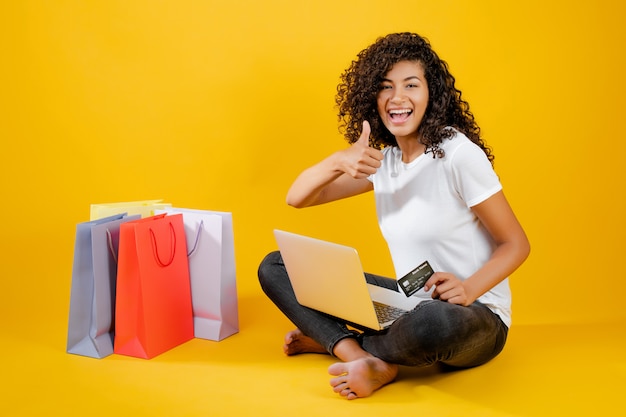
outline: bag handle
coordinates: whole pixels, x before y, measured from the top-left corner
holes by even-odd
[[[196,251],[200,236],[204,221],[202,219],[200,223],[201,224],[199,224],[195,240],[194,244],[192,248],[188,253],[187,256],[190,257]]]
[[[105,229],[107,237],[108,246],[111,254],[116,264],[118,263],[117,256],[114,249],[111,232],[110,232],[108,228],[106,229]]]
[[[166,267],[170,265],[173,261],[175,257],[176,241],[176,235],[173,224],[169,221],[170,231],[172,237],[170,241],[170,251],[171,253],[170,258],[167,262],[163,262],[160,258],[158,251],[156,237],[154,232],[151,228],[149,229],[150,233],[154,256],[156,261],[158,265],[162,267]]]

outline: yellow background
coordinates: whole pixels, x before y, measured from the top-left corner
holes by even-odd
[[[7,334],[51,339],[51,348],[63,351],[66,331],[75,225],[89,218],[89,204],[161,198],[178,207],[231,211],[234,219],[239,295],[244,327],[255,330],[246,320],[252,305],[263,301],[255,270],[265,254],[276,247],[271,230],[280,227],[357,247],[369,272],[393,275],[389,254],[377,228],[372,195],[315,208],[296,211],[283,203],[288,186],[301,170],[346,145],[337,130],[334,96],[339,76],[360,50],[388,32],[415,31],[427,37],[452,71],[496,155],[496,167],[508,197],[531,240],[532,256],[512,278],[515,325],[625,322],[622,298],[626,290],[624,275],[624,142],[621,131],[626,86],[625,27],[626,6],[617,0],[496,2],[492,1],[281,1],[51,1],[21,0],[0,5],[0,30],[2,91],[0,95],[1,177],[2,185],[0,260],[4,295],[0,308],[0,323]]]
[[[90,203],[162,198],[176,206],[229,211],[234,215],[240,292],[257,294],[256,268],[263,255],[274,248],[272,228],[284,228],[356,246],[368,271],[393,275],[386,247],[378,231],[371,195],[317,209],[294,210],[283,203],[288,185],[302,169],[346,145],[338,131],[333,98],[339,75],[359,51],[379,36],[394,31],[416,31],[430,39],[435,49],[448,63],[496,155],[496,167],[507,194],[532,242],[530,260],[512,277],[516,323],[573,322],[625,318],[626,314],[619,301],[626,288],[621,260],[624,252],[623,156],[626,146],[620,132],[626,92],[623,19],[626,8],[619,2],[516,2],[508,6],[495,2],[421,2],[391,6],[385,2],[275,1],[260,2],[174,1],[10,1],[2,6],[3,48],[2,141],[3,236],[1,253],[9,299],[1,308],[9,313],[25,310],[25,298],[45,305],[54,318],[66,315],[75,223],[88,220]]]

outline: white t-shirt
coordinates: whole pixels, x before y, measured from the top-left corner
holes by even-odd
[[[444,158],[433,158],[432,154],[423,154],[408,164],[403,163],[401,151],[397,146],[383,149],[384,158],[380,169],[368,179],[373,182],[379,226],[388,244],[397,277],[402,277],[424,261],[428,261],[435,271],[448,272],[463,280],[469,277],[489,259],[495,247],[495,243],[470,208],[482,202],[502,189],[501,183],[482,149],[458,131],[454,137],[444,140],[440,147],[446,152]],[[501,317],[504,323],[511,326],[511,295],[507,278],[480,297],[480,301]],[[413,296],[430,301],[431,296],[422,289]]]

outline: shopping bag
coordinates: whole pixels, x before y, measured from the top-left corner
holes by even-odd
[[[162,200],[139,200],[141,201],[123,202],[109,203],[91,204],[90,209],[90,220],[93,220],[114,215],[123,212],[132,215],[138,214],[142,217],[149,217],[154,215],[156,210],[172,207],[170,203],[163,203]]]
[[[182,213],[186,232],[192,296],[195,337],[218,341],[239,332],[238,307],[234,247],[234,239],[231,213],[177,208],[169,208],[161,211],[169,214]]]
[[[120,230],[116,303],[116,320],[114,346],[114,353],[149,359],[193,338],[193,322],[186,240],[182,214],[168,216],[161,214],[122,224]]]
[[[120,224],[140,218],[137,216],[127,216],[120,214],[93,221],[79,223],[76,228],[68,326],[67,345],[67,353],[97,358],[103,358],[113,353],[113,342],[115,287],[117,267],[116,262]]]

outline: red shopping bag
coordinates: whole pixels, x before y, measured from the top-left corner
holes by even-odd
[[[167,216],[162,214],[125,223],[120,228],[120,233],[116,303],[114,353],[149,359],[189,340],[194,337],[192,306],[186,240],[182,214]]]

